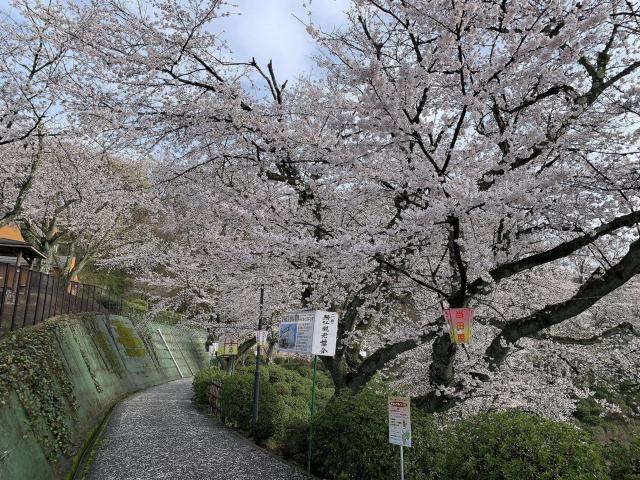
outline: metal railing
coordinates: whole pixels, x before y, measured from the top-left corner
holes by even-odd
[[[43,273],[31,269],[25,266],[18,266],[0,262],[0,338],[13,331],[40,323],[47,319],[58,315],[74,313],[99,312],[118,314],[123,313],[123,297],[114,294],[107,288],[70,281],[60,276]]]

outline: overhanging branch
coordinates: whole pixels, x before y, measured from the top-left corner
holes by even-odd
[[[621,286],[640,272],[640,238],[632,243],[626,255],[614,266],[602,274],[598,268],[572,297],[565,301],[547,306],[532,314],[509,323],[493,341],[487,350],[486,355],[488,361],[492,368],[497,368],[504,360],[507,354],[509,346],[525,336],[532,336],[545,329],[581,314],[603,297]]]

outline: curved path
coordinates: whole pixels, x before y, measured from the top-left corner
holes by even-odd
[[[149,479],[196,480],[301,480],[310,478],[303,472],[285,463],[256,447],[250,442],[199,411],[192,402],[191,379],[183,379],[146,390],[126,399],[116,406],[102,437],[88,479],[93,480],[144,480]]]

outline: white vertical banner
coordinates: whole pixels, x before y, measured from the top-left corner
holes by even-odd
[[[338,318],[338,314],[334,312],[322,311],[316,311],[314,320],[313,340],[311,353],[316,355],[333,357],[335,354],[337,336]]]
[[[256,331],[255,332],[256,340],[256,344],[262,347],[266,347],[267,345],[268,330],[258,330]]]

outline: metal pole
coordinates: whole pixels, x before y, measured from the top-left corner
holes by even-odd
[[[400,447],[400,462],[401,476],[401,480],[404,480],[404,467],[403,448],[403,444],[401,444]],[[403,437],[402,442],[404,442],[404,438]]]
[[[193,371],[190,366],[185,355],[184,354],[181,347],[180,346],[181,341],[179,339],[176,343],[179,351],[192,376],[193,376]],[[173,336],[175,340],[175,332],[173,335]]]
[[[264,294],[264,286],[262,285],[260,289],[259,320],[258,318],[258,334],[256,339],[257,343],[254,380],[253,391],[252,418],[251,423],[253,428],[255,428],[258,420],[259,410],[259,393],[260,371],[260,360],[261,346],[259,342],[261,336],[263,316]]]
[[[160,329],[157,329],[158,333],[159,333],[162,340],[174,363],[174,364],[177,369],[179,373],[181,378],[185,378],[173,355]]]
[[[310,411],[309,434],[308,441],[307,464],[307,470],[309,473],[311,469],[312,449],[312,440],[313,420],[315,409],[316,383],[317,361],[317,355],[313,355],[313,366],[312,387],[312,391],[310,407]]]

